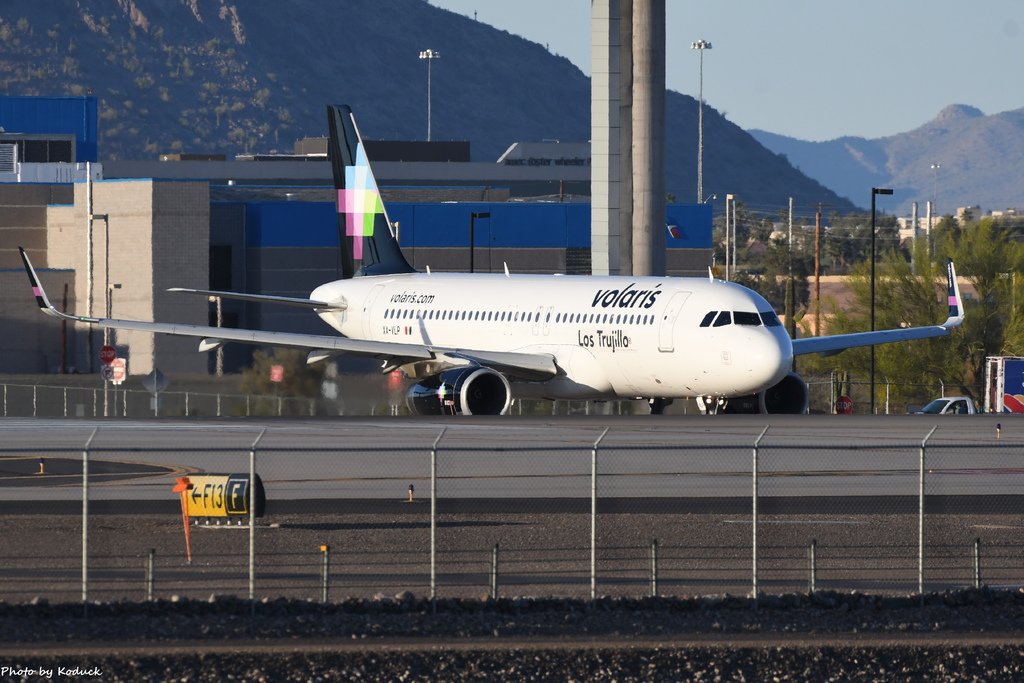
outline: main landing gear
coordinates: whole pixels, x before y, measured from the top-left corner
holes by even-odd
[[[695,398],[696,403],[701,414],[710,415],[716,415],[720,409],[724,409],[727,404],[727,399],[721,397],[709,396],[700,396]],[[667,407],[673,403],[674,399],[668,398],[649,398],[650,414],[655,415],[661,415]]]
[[[664,410],[673,403],[673,399],[669,398],[649,398],[650,414],[655,415],[663,414]]]

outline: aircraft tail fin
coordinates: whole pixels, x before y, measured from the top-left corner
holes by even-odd
[[[330,105],[327,109],[329,129],[328,155],[331,161],[337,200],[339,242],[341,247],[341,276],[345,279],[363,275],[375,275],[414,272],[401,251],[385,209],[351,110],[347,105]]]

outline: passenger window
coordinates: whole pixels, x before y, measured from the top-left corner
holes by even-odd
[[[732,322],[731,312],[727,311],[721,311],[718,316],[715,320],[713,324],[714,327],[718,327],[730,325]]]
[[[737,311],[733,313],[734,321],[737,325],[756,326],[761,326],[761,317],[755,312]]]

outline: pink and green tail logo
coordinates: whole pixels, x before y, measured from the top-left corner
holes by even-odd
[[[345,189],[338,189],[338,212],[345,215],[346,235],[352,239],[354,259],[361,260],[363,256],[363,238],[373,237],[376,217],[384,212],[382,201],[374,178],[370,169],[363,145],[359,143],[357,147],[355,166],[345,167]]]

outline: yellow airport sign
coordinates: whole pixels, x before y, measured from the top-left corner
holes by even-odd
[[[232,474],[192,474],[188,478],[191,485],[186,494],[187,509],[189,517],[233,517],[248,516],[250,497],[248,474],[240,473]],[[255,516],[263,517],[266,501],[264,488],[260,477],[256,475],[256,503]]]

